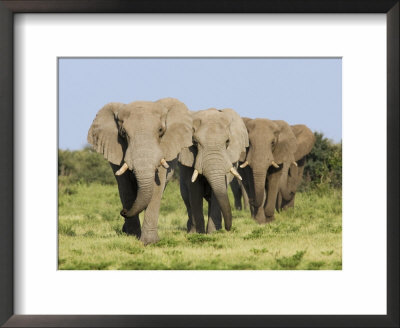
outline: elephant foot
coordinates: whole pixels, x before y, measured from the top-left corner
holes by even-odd
[[[209,234],[214,232],[218,230],[214,227],[216,226],[209,227],[211,226],[207,226],[207,233]]]
[[[258,224],[266,224],[271,222],[275,220],[275,217],[273,216],[263,216],[261,217],[256,217],[255,220]]]
[[[122,228],[122,232],[126,233],[127,235],[131,235],[135,236],[139,239],[141,236],[141,231],[140,222],[138,218],[125,218],[125,223],[124,223]]]
[[[289,208],[293,208],[294,206],[294,200],[291,201],[285,204],[281,207],[283,211],[284,210],[287,210]]]
[[[204,221],[203,223],[203,225],[201,228],[201,223],[199,227],[198,227],[194,224],[193,223],[190,219],[188,219],[187,224],[187,232],[190,233],[205,233],[204,225]]]
[[[188,220],[187,225],[187,232],[191,234],[194,233],[199,233],[203,232],[204,234],[204,229],[203,227],[203,231],[199,231],[202,229],[197,229],[195,225],[193,224],[191,220]]]
[[[187,232],[189,233],[193,233],[195,232],[195,228],[191,220],[192,219],[188,219],[187,224]]]
[[[258,211],[257,215],[254,216],[255,221],[259,224],[263,224],[267,223],[266,217],[263,211]]]
[[[266,224],[267,222],[265,217],[263,218],[255,218],[255,221],[259,224]]]
[[[275,217],[273,216],[267,216],[265,219],[265,223],[269,223],[275,220]]]
[[[205,227],[204,225],[204,221],[203,224],[201,224],[197,226],[196,227],[196,233],[206,233]]]
[[[214,223],[210,218],[207,225],[207,233],[212,233],[216,231],[217,229],[217,228]]]
[[[156,230],[152,231],[142,231],[142,233],[140,239],[140,240],[145,246],[151,244],[157,243],[160,239]]]

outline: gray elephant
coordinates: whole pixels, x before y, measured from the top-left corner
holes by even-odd
[[[274,220],[274,214],[279,185],[281,177],[283,171],[284,163],[292,163],[294,160],[294,154],[297,148],[296,138],[292,130],[288,124],[281,120],[255,119],[243,118],[247,128],[249,137],[249,148],[247,152],[246,160],[239,166],[239,173],[243,178],[243,183],[249,198],[251,213],[258,223],[262,224]]]
[[[227,185],[234,175],[240,178],[234,166],[240,158],[244,159],[248,140],[247,130],[240,116],[232,109],[219,110],[213,108],[193,113],[193,146],[183,149],[179,156],[180,168],[180,186],[181,194],[188,212],[188,232],[205,233],[205,223],[203,213],[203,197],[209,202],[207,232],[209,233],[222,228],[221,212],[224,219],[225,229],[230,231],[232,223],[232,214],[227,192]]]
[[[306,161],[306,157],[311,151],[315,143],[315,137],[312,131],[306,125],[292,125],[291,128],[296,137],[297,149],[294,155],[294,162],[284,164],[283,172],[281,177],[278,195],[277,197],[276,208],[279,211],[294,206],[295,194],[298,187],[302,179],[304,168]]]
[[[102,154],[109,161],[117,180],[120,198],[123,208],[121,215],[126,219],[122,229],[126,233],[138,237],[145,245],[159,241],[157,229],[159,210],[163,191],[169,178],[172,174],[178,153],[185,147],[192,145],[192,118],[186,106],[177,99],[166,98],[154,102],[138,101],[127,104],[117,103],[110,103],[104,106],[97,114],[89,130],[87,139],[96,151]],[[142,230],[140,226],[139,213],[145,210]]]
[[[246,190],[245,189],[241,180],[235,178],[230,182],[230,186],[234,197],[234,205],[237,210],[243,210],[241,209],[247,210],[249,207],[249,202]],[[243,207],[242,204],[242,197],[243,199]]]

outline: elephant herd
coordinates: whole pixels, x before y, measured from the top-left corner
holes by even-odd
[[[242,194],[248,201],[252,217],[260,224],[272,221],[274,217],[274,212],[294,205],[295,194],[302,177],[306,156],[311,150],[315,141],[313,133],[304,125],[290,125],[280,120],[256,119],[242,118],[232,109],[219,110],[214,108],[196,111],[190,111],[185,104],[174,98],[165,98],[154,102],[146,101],[136,101],[128,104],[116,103],[109,103],[99,110],[88,132],[88,142],[109,161],[117,181],[122,208],[120,214],[124,217],[123,232],[137,237],[146,245],[159,241],[157,229],[161,198],[168,180],[172,177],[174,168],[179,165],[181,195],[186,207],[188,216],[187,228],[189,232],[209,233],[222,228],[222,217],[226,231],[230,231],[232,224],[232,214],[226,186],[231,182],[236,204]],[[208,221],[206,225],[203,212],[203,198],[208,201]],[[145,210],[142,228],[138,214]]]

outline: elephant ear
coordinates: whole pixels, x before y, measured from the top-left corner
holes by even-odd
[[[240,116],[232,109],[223,109],[222,112],[226,114],[230,118],[229,137],[229,144],[227,150],[228,155],[231,163],[235,163],[240,160],[240,161],[244,161],[246,156],[246,147],[249,147],[249,141],[248,136],[247,129],[244,122]]]
[[[118,132],[118,126],[116,120],[116,116],[119,110],[124,104],[114,102],[106,105],[98,112],[88,132],[87,140],[97,152],[101,153],[104,157],[106,159],[113,164],[117,165],[121,165],[123,160],[125,151],[127,147],[126,142],[123,138],[121,138]]]
[[[174,98],[166,98],[156,101],[167,108],[165,127],[165,132],[161,139],[160,144],[165,160],[170,161],[177,157],[181,150],[192,145],[192,118],[188,109],[185,104]]]
[[[179,155],[178,159],[181,164],[188,167],[194,167],[195,160],[197,155],[197,147],[193,145],[191,145],[191,146],[183,148],[179,154]],[[193,132],[199,127],[201,123],[201,119],[195,115],[199,113],[191,110],[190,113],[192,120],[192,138],[193,136]]]
[[[296,138],[289,124],[284,121],[280,120],[275,120],[274,123],[278,125],[280,130],[277,143],[273,152],[274,159],[276,163],[280,164],[286,162],[290,162],[294,161],[294,154],[297,149],[297,143]]]
[[[298,161],[311,152],[312,148],[314,145],[315,141],[315,137],[312,131],[305,125],[300,124],[298,125],[292,125],[291,128],[296,137],[297,143],[297,149],[295,153],[294,152],[295,161]]]
[[[179,158],[178,159],[181,164],[185,166],[192,167],[194,166],[196,155],[197,157],[197,148],[193,145],[189,147],[185,147],[179,154]]]
[[[253,121],[253,119],[246,117],[242,117],[242,119],[244,123],[246,126],[247,128],[247,124],[252,121]]]

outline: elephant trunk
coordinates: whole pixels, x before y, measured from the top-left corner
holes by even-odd
[[[216,171],[215,169],[211,171],[204,171],[204,175],[208,181],[217,200],[221,210],[224,220],[225,228],[228,232],[231,228],[232,224],[232,214],[227,192],[226,180],[225,176],[225,172],[220,170]]]
[[[137,182],[138,187],[137,196],[132,206],[125,215],[129,217],[134,216],[146,209],[150,202],[152,198],[154,186],[155,176],[155,168],[150,168],[145,170],[133,170],[135,174]]]
[[[285,164],[284,166],[284,170],[281,177],[280,187],[280,191],[282,196],[285,200],[291,200],[296,192],[298,176],[298,167],[294,165],[289,164]]]
[[[285,185],[286,186],[281,186],[281,189],[280,187],[279,191],[281,194],[283,199],[287,200],[291,200],[293,198],[294,194],[294,192],[293,192]]]
[[[263,167],[261,168],[255,168],[253,169],[254,189],[255,192],[254,203],[253,205],[257,208],[262,206],[263,204],[265,192],[266,177],[267,171],[268,168]]]

